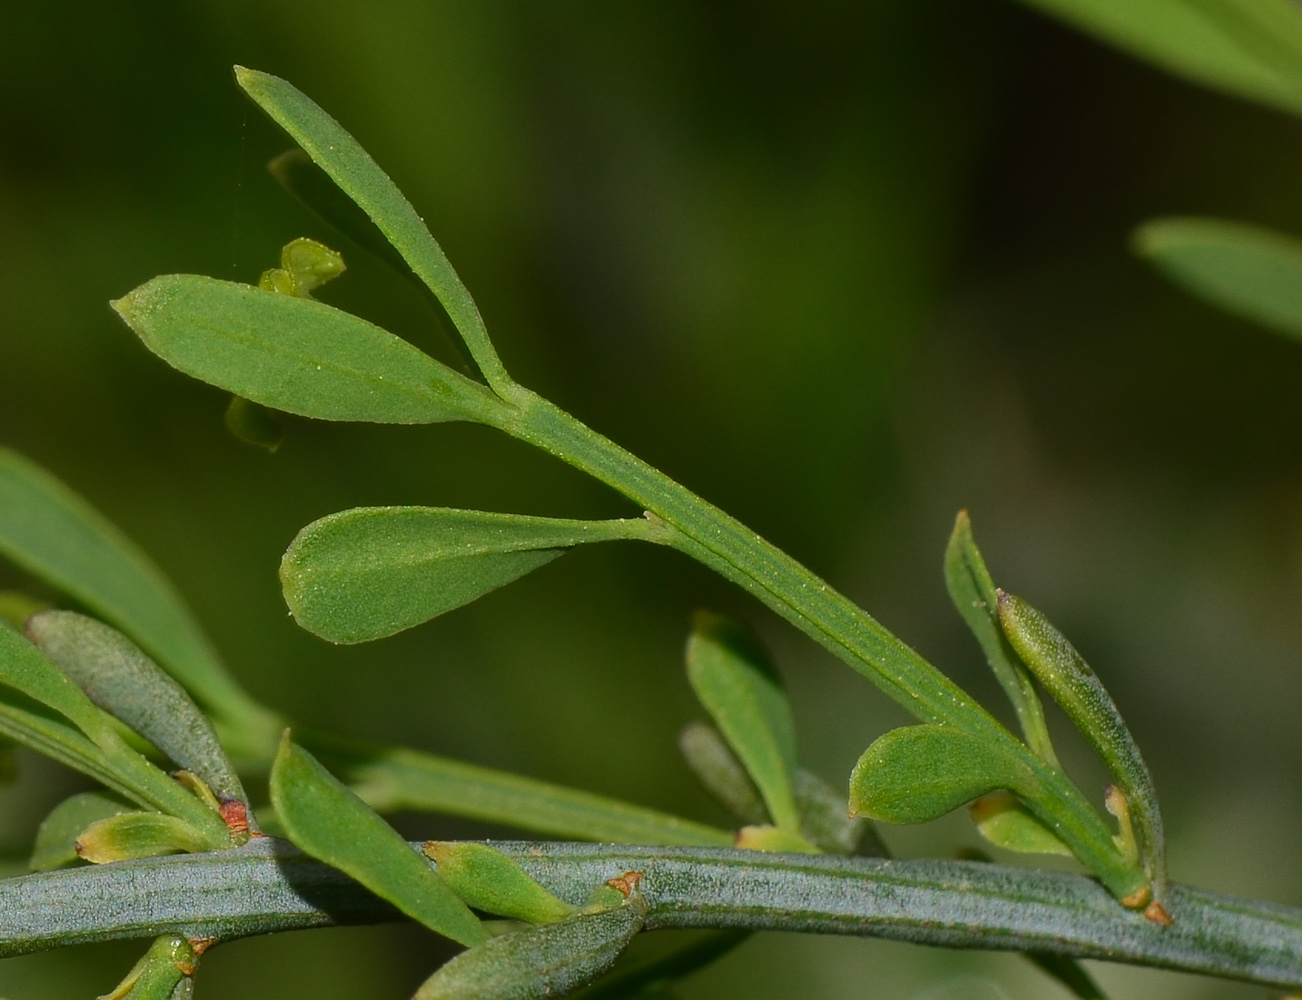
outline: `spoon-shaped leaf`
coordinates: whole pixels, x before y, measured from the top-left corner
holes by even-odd
[[[462,901],[397,832],[319,764],[309,753],[291,742],[287,731],[271,771],[270,790],[272,803],[291,840],[306,853],[342,871],[409,916],[437,932],[468,947],[486,940],[488,936],[483,926]]]
[[[1129,804],[1144,870],[1153,883],[1153,894],[1160,901],[1165,885],[1165,864],[1162,826],[1154,784],[1138,747],[1106,688],[1068,640],[1038,611],[1022,599],[1000,591],[998,601],[1000,621],[1011,644],[1042,686],[1056,701],[1106,764]]]
[[[339,643],[355,643],[389,636],[467,603],[547,563],[574,545],[618,539],[656,540],[659,528],[647,520],[578,521],[427,507],[356,508],[322,518],[302,529],[284,556],[280,572],[285,598],[298,623],[318,636]]]
[[[132,805],[116,795],[99,791],[78,793],[63,801],[48,814],[38,829],[29,866],[34,871],[47,871],[73,864],[80,858],[75,847],[78,836],[96,821],[132,811]]]
[[[850,814],[897,824],[929,822],[994,789],[1024,789],[1034,780],[1019,760],[1008,757],[979,738],[950,727],[935,725],[916,725],[890,731],[876,740],[861,757],[850,777]]]
[[[1182,77],[1298,114],[1302,109],[1302,15],[1290,0],[1155,0],[1023,0],[1029,4]]]
[[[416,274],[437,296],[488,383],[496,388],[511,383],[493,347],[473,299],[415,209],[357,141],[329,115],[289,82],[266,73],[236,66],[235,71],[238,85],[271,116],[370,218]]]
[[[688,677],[694,691],[753,780],[775,825],[794,834],[802,829],[793,786],[797,767],[794,724],[780,679],[767,651],[751,631],[734,621],[708,612],[697,612],[686,655]]]
[[[996,588],[974,539],[967,511],[960,511],[945,554],[945,578],[951,600],[979,643],[994,674],[1013,706],[1027,743],[1039,757],[1055,768],[1059,767],[1044,718],[1043,709],[1029,674],[1009,645],[999,625]]]
[[[360,318],[317,301],[199,275],[168,275],[154,278],[111,304],[149,349],[182,372],[271,408],[318,419],[408,424],[480,419],[500,405],[484,387],[444,366],[401,339]]]
[[[597,913],[584,913],[550,924],[529,928],[503,935],[462,953],[443,966],[420,987],[413,1000],[535,1000],[565,996],[606,972],[642,927],[646,912],[645,904],[636,893],[623,904]]]
[[[1170,218],[1151,221],[1137,230],[1132,241],[1137,253],[1151,261],[1172,280],[1197,296],[1229,312],[1295,337],[1302,337],[1302,242],[1263,228],[1223,220],[1191,218]]]
[[[0,447],[0,554],[73,598],[129,635],[238,736],[240,752],[269,757],[275,736],[283,726],[271,712],[250,699],[229,674],[211,644],[178,593],[154,563],[89,503],[53,476],[16,453]]]
[[[248,801],[241,783],[211,724],[180,685],[155,665],[132,641],[108,625],[74,612],[54,610],[34,615],[27,623],[28,633],[45,655],[81,688],[90,700],[144,736],[176,765],[197,775],[220,799]]]

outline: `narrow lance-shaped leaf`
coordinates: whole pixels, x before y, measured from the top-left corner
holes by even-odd
[[[307,853],[340,870],[411,917],[440,934],[467,946],[487,940],[488,935],[482,924],[431,867],[388,824],[326,770],[309,753],[291,742],[286,732],[269,778],[272,803],[291,840]]]
[[[658,540],[658,527],[648,520],[578,521],[427,507],[356,508],[322,518],[301,530],[283,558],[280,574],[286,601],[299,624],[316,635],[338,643],[356,643],[388,636],[465,604],[536,569],[575,545],[619,539]]]
[[[132,641],[109,626],[74,612],[54,610],[40,613],[27,621],[28,634],[48,657],[87,694],[90,700],[144,736],[176,765],[197,775],[220,799],[248,801],[240,781],[213,728],[182,687],[157,667]]]
[[[1154,785],[1134,739],[1104,685],[1071,644],[1042,614],[1020,598],[1000,592],[998,605],[1001,623],[1015,650],[1104,761],[1130,804],[1143,865],[1156,899],[1160,901],[1165,888],[1165,865],[1162,827]]]
[[[271,408],[318,419],[406,424],[460,420],[481,421],[501,404],[484,387],[457,373],[392,334],[360,318],[317,301],[199,275],[165,275],[151,280],[111,304],[149,349],[182,372]]]
[[[794,724],[784,691],[771,658],[757,638],[741,624],[715,614],[697,612],[686,655],[688,678],[695,692],[756,785],[775,825],[795,834],[800,832],[800,817],[794,794],[794,775],[797,767]]]
[[[937,725],[916,725],[893,730],[878,738],[864,753],[851,774],[849,805],[852,814],[897,824],[921,823],[933,820],[986,793],[1001,788],[1025,793],[1031,789],[1034,778],[1019,760],[1007,756],[978,737],[949,727]]]
[[[152,561],[82,497],[41,468],[12,451],[0,448],[0,552],[24,569],[73,598],[132,637],[238,737],[238,752],[269,758],[275,735],[283,726],[272,713],[252,700],[227,672],[218,655],[176,590]]]
[[[967,511],[960,511],[945,554],[945,575],[948,592],[957,610],[976,638],[996,678],[1012,704],[1028,745],[1043,760],[1055,769],[1059,767],[1044,718],[1043,709],[1030,676],[1004,637],[998,621],[996,588],[974,539]]]
[[[1138,254],[1152,262],[1165,274],[1188,291],[1218,307],[1276,331],[1302,339],[1302,242],[1266,229],[1226,220],[1190,218],[1172,218],[1150,221],[1135,232],[1132,242]]]
[[[206,832],[177,817],[156,812],[127,812],[94,821],[76,837],[75,850],[79,857],[96,864],[138,859],[176,853],[193,853],[211,850],[213,845]]]
[[[764,824],[767,820],[768,814],[758,791],[742,764],[719,732],[714,727],[702,722],[693,722],[684,728],[679,735],[679,748],[691,770],[707,791],[737,818],[750,825]]]
[[[511,383],[490,342],[483,320],[469,293],[417,212],[370,156],[340,124],[289,82],[268,74],[236,66],[236,80],[248,95],[273,118],[367,215],[443,305],[489,385],[498,389]]]
[[[1027,4],[1066,21],[1175,74],[1236,95],[1261,102],[1295,114],[1302,113],[1302,15],[1291,0],[1124,0],[1023,0]]]
[[[555,923],[525,929],[497,937],[457,956],[432,975],[418,990],[413,1000],[541,1000],[548,997],[563,997],[607,972],[643,925],[647,906],[636,891],[624,904],[601,912],[580,914]]]
[[[472,842],[430,842],[423,844],[423,853],[436,863],[438,874],[464,902],[476,909],[502,917],[537,924],[551,923],[574,914],[577,908],[552,894],[527,875],[515,862],[490,846]]]
[[[115,730],[109,716],[91,702],[87,696],[31,643],[8,628],[0,628],[0,683],[60,714],[80,730],[97,748],[98,766],[110,772],[116,780],[110,786],[147,806],[185,819],[209,838],[208,849],[229,846],[225,824],[200,801],[127,745]],[[65,750],[76,750],[76,743],[65,744]]]

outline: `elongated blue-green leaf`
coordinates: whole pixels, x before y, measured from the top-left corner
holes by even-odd
[[[40,726],[40,715],[0,693],[0,714],[16,721],[19,725],[7,727],[7,735],[20,740],[29,730],[21,726],[24,714],[34,718],[37,741],[32,747],[46,753],[43,741],[53,742],[54,757],[78,766],[89,756],[88,765],[78,769],[113,775],[108,785],[147,806],[185,819],[210,838],[208,849],[230,846],[224,822],[197,799],[125,743],[114,728],[111,719],[31,643],[8,627],[0,628],[0,684],[67,719],[94,747],[90,749],[61,727]]]
[[[1045,854],[1072,856],[1071,849],[1023,807],[1012,794],[1004,791],[995,791],[981,797],[972,804],[971,813],[974,824],[985,839],[996,846],[1018,853]]]
[[[945,554],[945,575],[948,592],[958,612],[973,633],[999,683],[1012,704],[1027,743],[1039,757],[1056,769],[1058,765],[1044,718],[1043,709],[1030,676],[1004,637],[998,621],[996,588],[973,536],[970,520],[966,511],[960,511]]]
[[[800,818],[794,792],[794,776],[797,769],[794,724],[786,696],[771,657],[751,631],[731,619],[701,611],[695,617],[686,652],[687,674],[693,689],[754,782],[775,825],[794,833],[800,832]]]
[[[488,390],[371,323],[318,301],[198,275],[168,275],[155,278],[111,304],[149,349],[182,372],[271,408],[318,419],[406,424],[481,419],[499,404]]]
[[[550,997],[564,997],[608,971],[645,922],[646,906],[635,893],[622,905],[601,912],[576,915],[558,922],[517,931],[492,939],[454,958],[423,983],[413,1000],[543,1000]]]
[[[47,871],[73,864],[80,858],[75,847],[78,836],[94,822],[113,816],[132,811],[132,805],[120,797],[106,792],[92,791],[77,794],[66,799],[53,809],[42,822],[37,833],[29,866],[34,871]]]
[[[133,638],[238,737],[236,751],[252,756],[270,757],[269,743],[283,726],[275,715],[252,700],[229,675],[212,645],[177,592],[153,562],[85,500],[52,475],[11,450],[0,448],[0,554],[80,602]]]
[[[28,634],[51,661],[87,694],[90,700],[149,740],[176,765],[197,775],[220,799],[249,802],[240,781],[213,728],[182,687],[153,663],[132,641],[108,625],[74,612],[54,610],[34,615],[27,623]]]
[[[1179,76],[1296,114],[1302,113],[1302,14],[1291,0],[1049,0],[1023,0],[1027,3]]]
[[[236,80],[248,95],[273,118],[366,214],[442,304],[488,383],[496,388],[510,382],[490,342],[484,323],[472,298],[417,212],[365,150],[330,116],[289,82],[268,74],[236,66]]]
[[[531,878],[512,860],[490,846],[472,842],[430,842],[423,844],[423,853],[437,864],[437,873],[462,900],[476,909],[502,917],[537,924],[552,923],[572,915],[577,908],[549,892]]]
[[[683,728],[679,738],[679,748],[692,771],[705,788],[734,816],[749,825],[764,824],[768,819],[768,813],[757,789],[739,760],[717,729],[703,722],[694,722]]]
[[[411,917],[443,935],[469,947],[489,937],[480,921],[397,832],[327,771],[309,753],[291,742],[286,732],[269,778],[272,803],[291,840],[307,853],[339,869]]]
[[[1151,881],[1154,896],[1160,901],[1165,887],[1164,841],[1156,790],[1138,747],[1106,688],[1072,645],[1046,617],[1022,599],[1000,591],[998,603],[1001,624],[1014,649],[1107,765],[1129,804],[1144,870]]]
[[[1025,790],[1034,779],[1019,760],[1008,757],[979,738],[950,727],[935,725],[918,725],[892,730],[876,740],[861,757],[851,775],[849,803],[851,814],[899,824],[928,822],[994,789]]]
[[[158,937],[120,984],[111,992],[102,996],[98,1000],[172,1000],[182,981],[191,981],[199,958],[188,940],[181,935],[169,934]]]
[[[1220,308],[1274,330],[1302,339],[1302,241],[1259,227],[1223,220],[1200,218],[1170,218],[1151,221],[1136,231],[1133,240],[1134,249],[1186,290]]]
[[[286,601],[299,624],[315,634],[337,643],[356,643],[388,636],[465,604],[530,572],[579,544],[620,539],[656,539],[657,527],[647,520],[578,521],[427,507],[356,508],[322,518],[300,531],[283,558],[280,573]]]

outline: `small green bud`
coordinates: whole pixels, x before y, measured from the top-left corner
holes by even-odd
[[[342,255],[317,241],[301,236],[283,247],[281,255],[281,266],[264,271],[258,284],[263,290],[300,297],[311,297],[312,291],[337,277],[346,269]]]
[[[1001,790],[983,796],[972,803],[970,809],[972,820],[983,837],[994,845],[1013,852],[1073,856],[1071,849],[1021,805],[1015,795]]]
[[[423,845],[423,853],[437,864],[437,873],[463,901],[476,909],[504,917],[536,924],[549,924],[572,915],[576,908],[555,896],[529,877],[520,866],[500,852],[486,845],[474,843],[429,841]]]
[[[158,856],[173,853],[191,853],[211,850],[214,846],[205,832],[176,817],[154,812],[127,812],[94,822],[76,838],[77,855],[94,864]]]
[[[782,828],[766,825],[746,826],[738,831],[735,842],[738,848],[753,850],[813,854],[821,853],[818,848],[800,835]]]
[[[146,953],[133,967],[121,983],[109,993],[101,996],[97,1000],[169,1000],[182,981],[194,975],[199,954],[188,940],[180,935],[170,934],[158,937]]]

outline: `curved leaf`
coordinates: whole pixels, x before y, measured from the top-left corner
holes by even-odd
[[[283,558],[280,573],[285,598],[298,623],[315,634],[336,643],[355,643],[386,637],[465,604],[530,572],[579,544],[619,539],[655,539],[656,527],[646,520],[578,521],[427,507],[357,508],[328,516],[302,528]]]
[[[38,829],[29,866],[34,871],[47,871],[73,864],[80,859],[75,846],[78,836],[96,821],[132,811],[132,805],[116,795],[99,791],[78,793],[63,801],[48,814]]]
[[[757,789],[739,760],[717,729],[705,722],[693,722],[684,727],[679,736],[679,749],[692,772],[708,792],[734,816],[748,825],[760,825],[768,821],[768,813]]]
[[[1004,791],[996,791],[983,796],[973,803],[970,810],[974,824],[985,839],[996,846],[1018,853],[1047,854],[1073,856],[1071,849],[1022,806],[1012,794]]]
[[[992,749],[985,741],[950,727],[935,725],[916,725],[893,730],[878,738],[861,757],[850,777],[850,814],[897,824],[918,823],[931,821],[994,789],[1021,789],[1034,779],[1020,762]]]
[[[205,832],[176,817],[156,812],[125,812],[94,821],[77,836],[75,845],[78,856],[94,864],[108,863],[152,857],[175,853],[194,853],[212,850],[214,845]]]
[[[1302,338],[1302,241],[1259,227],[1223,220],[1200,218],[1171,218],[1154,220],[1137,229],[1132,240],[1137,253],[1151,261],[1171,279],[1195,295],[1227,311],[1279,332]]]
[[[423,853],[436,863],[438,874],[464,902],[476,909],[505,918],[537,924],[553,923],[573,914],[577,909],[546,890],[530,877],[512,860],[489,845],[471,842],[430,842],[423,844]]]
[[[486,328],[473,299],[413,206],[356,140],[319,106],[286,80],[239,66],[234,69],[239,86],[272,117],[370,218],[416,274],[437,296],[488,383],[496,388],[511,383],[489,339]]]
[[[705,611],[694,615],[693,631],[688,641],[686,655],[688,677],[692,687],[759,790],[774,824],[794,834],[800,831],[800,817],[794,794],[795,773],[797,768],[794,724],[784,691],[771,658],[754,633],[735,621]]]
[[[291,742],[287,731],[271,771],[270,790],[272,803],[291,840],[305,852],[338,869],[425,926],[466,946],[477,944],[489,937],[482,924],[431,867],[406,843],[396,831],[337,780],[306,751]]]
[[[441,364],[399,338],[362,319],[312,299],[266,291],[253,286],[197,275],[164,275],[145,283],[111,305],[151,351],[184,373],[271,408],[318,419],[408,424],[481,419],[500,405],[488,390]]]
[[[127,633],[202,703],[237,733],[242,753],[271,756],[264,747],[284,725],[269,711],[255,702],[236,684],[179,594],[154,563],[89,503],[47,472],[11,450],[0,448],[0,552],[19,566],[63,592]]]

